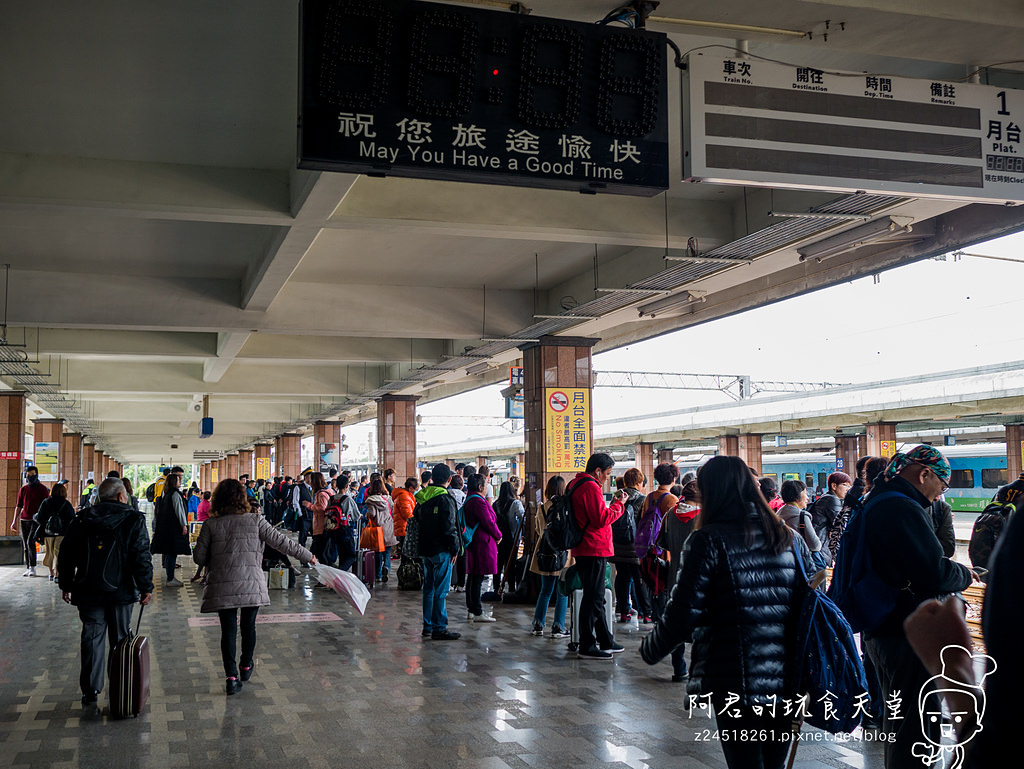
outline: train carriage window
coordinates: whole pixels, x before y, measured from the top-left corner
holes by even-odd
[[[952,488],[974,488],[974,471],[970,469],[952,469],[949,485]]]
[[[806,473],[804,482],[810,491],[814,489],[814,475],[811,473]]]
[[[790,480],[800,480],[799,473],[783,473],[782,477],[783,481]]]
[[[982,474],[982,487],[992,489],[998,488],[1008,483],[1008,470],[1005,468],[983,468],[981,472]]]
[[[824,472],[819,472],[817,475],[818,478],[817,485],[822,488],[828,491],[827,484],[828,473]]]
[[[778,475],[775,473],[767,473],[762,477],[768,478],[772,480],[777,482],[778,480]]]

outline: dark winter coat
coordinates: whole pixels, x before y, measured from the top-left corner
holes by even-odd
[[[59,531],[63,534],[75,516],[75,509],[68,500],[53,496],[44,499],[33,519],[37,523],[36,536],[37,540],[42,542],[44,538],[51,535],[46,534],[46,528],[52,518],[56,518]]]
[[[245,513],[213,516],[204,522],[197,541],[193,559],[198,566],[209,568],[200,612],[214,612],[223,609],[261,606],[270,604],[266,574],[261,570],[265,543],[278,552],[291,556],[308,565],[312,557],[311,552],[271,525],[262,515]]]
[[[903,637],[903,622],[923,601],[963,590],[972,583],[971,571],[967,567],[944,556],[941,545],[934,532],[929,508],[931,503],[906,480],[898,476],[890,481],[876,481],[868,500],[894,490],[901,494],[877,502],[866,512],[865,531],[874,570],[883,581],[900,589],[895,608],[879,627],[865,635]]]
[[[640,646],[643,659],[652,665],[685,641],[693,641],[688,693],[722,698],[729,692],[739,695],[741,706],[763,703],[771,696],[790,696],[789,686],[800,598],[796,589],[799,570],[792,548],[777,555],[766,547],[764,536],[759,530],[748,539],[743,527],[737,524],[711,524],[694,531],[685,544],[682,567],[662,618]],[[810,555],[799,536],[795,540],[805,560]]]
[[[153,592],[153,574],[149,537],[144,516],[130,506],[114,501],[104,501],[83,511],[71,521],[64,533],[64,539],[58,554],[58,584],[61,590],[71,594],[71,603],[76,606],[129,604],[138,601],[141,594]],[[115,530],[119,534],[124,554],[120,587],[112,592],[95,591],[82,583],[87,573],[88,559],[88,533],[93,529]]]
[[[151,546],[151,551],[156,554],[190,555],[191,551],[188,535],[183,532],[183,527],[187,526],[186,503],[180,491],[171,491],[165,488],[164,492],[156,501],[153,536]]]
[[[497,523],[496,514],[491,504],[483,497],[476,494],[468,496],[464,507],[466,527],[477,526],[472,540],[466,549],[466,574],[491,575],[498,572],[497,553],[497,541],[503,537]]]
[[[624,488],[628,498],[624,501],[625,510],[624,514],[614,521],[611,526],[614,555],[609,561],[616,564],[628,564],[639,565],[639,559],[636,554],[635,547],[635,534],[640,517],[644,507],[645,495],[635,488]],[[634,538],[629,539],[627,533],[631,526]]]

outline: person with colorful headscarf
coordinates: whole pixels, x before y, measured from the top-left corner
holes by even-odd
[[[921,766],[920,759],[913,754],[913,743],[934,742],[939,724],[923,723],[912,714],[918,692],[929,686],[930,675],[910,647],[902,623],[921,603],[963,590],[971,584],[973,575],[968,568],[945,557],[931,523],[930,505],[947,488],[951,472],[949,461],[932,446],[920,445],[905,453],[894,454],[875,483],[862,513],[866,516],[864,532],[872,569],[885,585],[898,589],[893,609],[877,627],[862,632],[863,644],[878,674],[884,704],[896,697],[903,698],[903,712],[894,714],[890,707],[883,708],[883,731],[895,735],[895,739],[885,743],[885,769]],[[844,537],[843,548],[850,546]]]

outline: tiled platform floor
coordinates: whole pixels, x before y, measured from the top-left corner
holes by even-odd
[[[136,720],[83,719],[79,696],[78,617],[46,578],[21,578],[22,567],[0,567],[0,766],[16,769],[231,767],[286,769],[422,767],[452,769],[554,769],[601,766],[661,769],[725,767],[719,743],[697,739],[714,721],[690,717],[681,706],[685,685],[670,683],[670,663],[648,668],[636,653],[642,631],[636,626],[616,625],[617,638],[627,647],[613,662],[581,662],[567,652],[565,642],[529,636],[531,607],[496,606],[494,624],[465,624],[464,595],[449,595],[451,627],[464,633],[455,643],[421,640],[420,594],[398,592],[393,582],[376,592],[363,617],[333,592],[312,588],[312,578],[292,591],[272,591],[272,604],[261,613],[334,612],[341,621],[259,625],[256,673],[240,694],[229,698],[224,694],[216,627],[189,627],[189,618],[199,617],[201,587],[163,588],[160,575],[153,604],[144,612],[143,629],[153,645],[152,695],[144,714]],[[881,768],[883,761],[879,743],[801,743],[796,768],[832,767]],[[194,570],[183,566],[186,581]]]

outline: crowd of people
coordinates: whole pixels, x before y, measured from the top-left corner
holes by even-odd
[[[343,471],[261,481],[226,479],[211,491],[182,490],[183,468],[170,468],[150,490],[155,503],[152,538],[129,482],[115,474],[87,490],[76,513],[63,483],[47,490],[31,467],[18,499],[18,521],[25,545],[26,575],[34,574],[35,540],[46,540],[47,563],[66,600],[78,608],[82,626],[82,702],[93,707],[103,686],[104,636],[113,644],[127,634],[132,604],[149,602],[154,591],[152,554],[162,554],[166,587],[181,587],[175,571],[178,555],[191,554],[205,582],[201,611],[219,614],[226,694],[237,693],[254,672],[257,612],[270,602],[264,570],[269,556],[352,569],[367,544],[376,554],[367,582],[388,582],[393,559],[417,563],[422,572],[422,638],[457,641],[462,634],[449,628],[449,594],[464,592],[467,623],[498,621],[484,606],[514,594],[535,596],[531,634],[542,637],[553,604],[549,638],[574,637],[579,660],[606,661],[625,650],[614,634],[615,624],[635,621],[647,631],[637,651],[648,665],[671,656],[673,682],[686,682],[689,701],[705,697],[721,729],[768,735],[770,739],[721,741],[729,767],[782,767],[794,718],[765,705],[794,695],[794,635],[798,625],[803,564],[842,571],[855,550],[865,551],[872,575],[893,595],[875,623],[861,632],[870,699],[864,706],[864,726],[885,731],[886,767],[921,766],[922,746],[942,750],[943,722],[891,708],[894,698],[922,699],[935,690],[957,705],[980,692],[968,660],[955,669],[937,638],[971,649],[960,605],[942,600],[978,581],[978,574],[950,557],[951,508],[941,499],[950,479],[949,461],[928,445],[888,458],[862,457],[853,477],[836,471],[813,503],[802,481],[759,478],[737,457],[716,456],[680,479],[673,463],[656,466],[652,483],[636,468],[612,480],[613,459],[596,453],[574,478],[550,477],[540,505],[523,505],[521,482],[513,477],[494,490],[488,467],[439,464],[399,485],[392,470],[356,479]],[[1014,545],[1024,525],[1014,518],[993,553],[985,612],[986,641],[1000,673],[990,676],[987,723],[1007,721],[1017,664],[1009,649],[1021,626]],[[996,756],[1007,737],[982,728],[984,699],[969,725],[956,721],[945,729],[946,741],[962,740],[970,767],[973,756]],[[568,510],[579,536],[553,569],[537,556],[552,522]],[[118,538],[126,558],[117,573],[106,573],[88,553],[99,537]],[[202,523],[197,537],[189,538],[190,515]],[[1014,484],[999,490],[997,499],[1016,495]],[[943,674],[961,685],[938,688]]]

